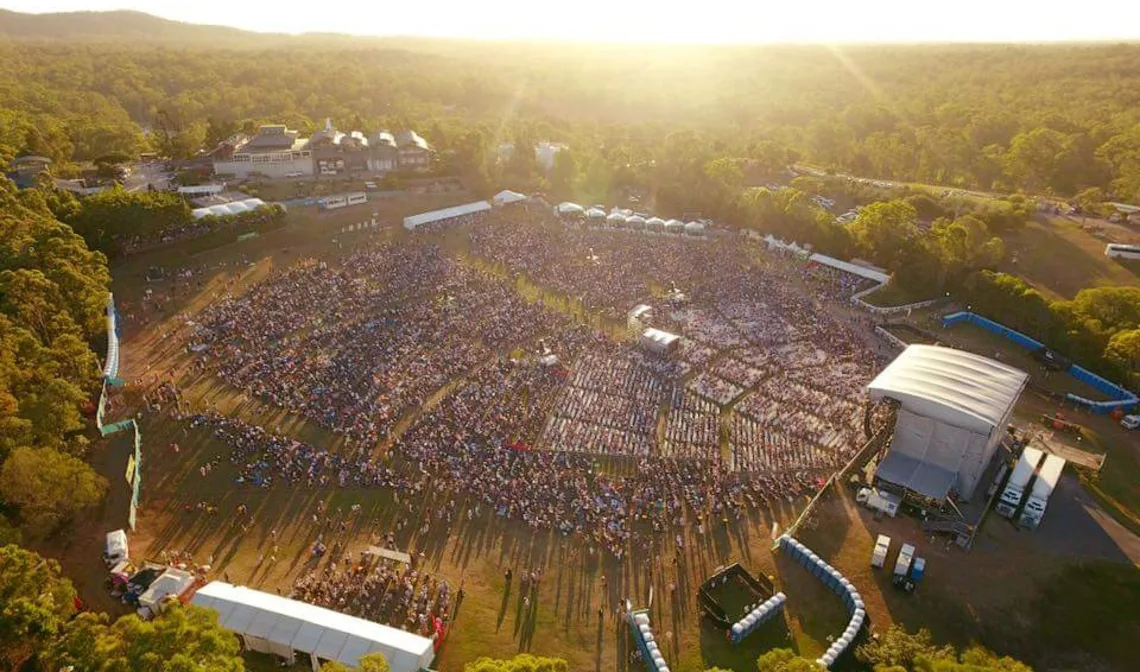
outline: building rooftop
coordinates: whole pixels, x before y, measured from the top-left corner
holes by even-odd
[[[410,130],[404,130],[396,134],[395,139],[397,146],[402,148],[410,146],[414,146],[427,151],[431,150],[430,144],[414,131]]]
[[[1019,397],[1028,380],[1028,375],[1023,371],[981,356],[961,350],[912,343],[868,385],[868,390],[873,400],[889,397],[898,400],[903,406],[923,416],[987,435],[1002,422]]]

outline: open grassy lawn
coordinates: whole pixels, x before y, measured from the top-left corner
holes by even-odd
[[[1050,217],[1044,222],[1034,220],[1029,222],[1018,232],[1006,235],[1006,258],[999,270],[1020,276],[1051,299],[1071,299],[1082,289],[1095,286],[1140,284],[1140,277],[1135,266],[1126,266],[1104,255],[1105,242],[1082,229],[1078,223],[1061,217]]]

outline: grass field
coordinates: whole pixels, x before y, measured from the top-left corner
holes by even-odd
[[[773,646],[788,646],[811,658],[823,652],[848,619],[841,602],[803,568],[771,552],[771,527],[790,523],[805,502],[781,500],[700,536],[691,530],[679,552],[670,539],[655,537],[620,561],[593,551],[582,543],[499,519],[487,512],[469,521],[462,501],[455,525],[433,524],[425,535],[413,524],[396,533],[399,544],[413,553],[425,552],[427,570],[465,588],[448,640],[433,666],[451,672],[480,656],[505,657],[524,651],[567,658],[571,670],[631,670],[629,632],[614,608],[626,599],[645,607],[652,587],[651,617],[672,670],[698,672],[712,666],[751,671],[756,657]],[[1132,576],[1115,567],[1092,577],[1060,575],[1074,559],[1039,552],[1031,535],[1019,535],[998,524],[983,529],[981,546],[970,555],[924,542],[913,519],[876,521],[844,494],[828,498],[800,537],[857,585],[877,629],[898,621],[912,628],[929,626],[940,639],[960,644],[979,641],[999,650],[1047,659],[1049,646],[1035,654],[1023,644],[1064,618],[1098,616],[1096,593],[1131,586]],[[215,575],[268,591],[287,590],[298,575],[316,566],[309,551],[318,534],[332,543],[323,564],[357,552],[394,527],[398,518],[420,521],[442,503],[449,493],[435,493],[411,506],[382,489],[258,488],[236,485],[228,451],[207,429],[195,429],[165,413],[144,417],[143,506],[131,551],[136,558],[155,557],[163,550],[189,551],[201,563],[213,555]],[[177,378],[194,410],[215,409],[335,450],[339,439],[299,417],[261,405],[216,380],[191,376],[166,334],[187,326],[170,318],[179,313],[191,315],[226,293],[237,293],[281,265],[305,255],[334,255],[353,244],[353,235],[403,237],[394,224],[406,213],[446,206],[449,197],[396,201],[384,205],[385,231],[341,235],[338,228],[359,218],[356,214],[326,218],[304,212],[286,229],[189,259],[175,247],[135,259],[115,272],[115,292],[130,313],[148,286],[139,279],[150,264],[202,269],[161,310],[129,320],[122,355],[125,378],[143,385],[159,374]],[[789,598],[783,621],[771,623],[737,647],[727,645],[723,633],[700,619],[696,588],[717,566],[737,560],[754,574],[767,575]],[[122,612],[100,587],[105,570],[99,558],[102,532],[123,525],[125,445],[113,440],[100,447],[96,466],[111,480],[113,492],[104,507],[79,525],[74,540],[53,550],[92,607]],[[870,550],[879,531],[918,542],[930,561],[928,579],[915,596],[894,592],[888,577],[869,568]],[[1089,592],[1069,600],[1073,613],[1060,616],[1046,604],[1034,614],[1023,613],[1059,575],[1066,576],[1064,586]],[[344,534],[310,520],[320,501],[332,512],[360,504],[362,510]],[[508,585],[502,572],[512,567],[516,577],[532,566],[544,569],[534,606],[525,610],[517,579]],[[1128,623],[1104,633],[1110,663],[1120,662],[1133,631]],[[234,526],[229,515],[239,503],[247,505],[254,518],[248,533]],[[263,558],[273,529],[278,532],[278,562],[272,566]],[[1102,487],[1113,492],[1129,494],[1124,471]],[[252,670],[281,669],[256,655],[248,659]],[[197,467],[218,456],[221,465],[203,478]],[[200,500],[220,507],[215,516],[194,509]],[[521,279],[520,290],[553,301]],[[605,470],[633,469],[634,463],[606,463]]]
[[[1105,242],[1080,228],[1079,224],[1062,217],[1051,217],[1043,221],[1029,221],[1021,231],[1006,236],[1006,258],[998,270],[1021,276],[1050,299],[1071,299],[1083,288],[1111,285],[1140,285],[1140,276],[1135,265],[1125,265],[1104,255]]]
[[[882,307],[899,306],[928,300],[936,297],[917,293],[901,283],[891,281],[884,285],[877,290],[863,297],[863,300],[872,305]]]

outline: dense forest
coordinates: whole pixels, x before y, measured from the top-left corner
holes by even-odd
[[[413,127],[465,167],[482,167],[499,142],[545,139],[569,143],[579,168],[603,189],[636,180],[667,189],[690,167],[725,155],[776,168],[794,160],[861,175],[982,189],[1070,195],[1094,185],[1122,200],[1136,199],[1140,186],[1140,45],[808,47],[645,47],[505,44],[422,40],[349,40],[340,49],[302,40],[286,48],[233,49],[139,44],[120,46],[79,42],[0,42],[0,144],[58,160],[90,160],[111,152],[135,153],[155,143],[169,154],[187,156],[255,122],[283,122],[307,132],[329,116],[344,130]],[[250,44],[267,44],[263,35]]]

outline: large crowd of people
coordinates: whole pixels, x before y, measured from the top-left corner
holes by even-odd
[[[805,262],[723,242],[589,231],[522,207],[498,210],[465,223],[471,254],[510,272],[504,277],[450,256],[426,234],[407,244],[374,244],[329,260],[307,259],[274,274],[242,295],[226,297],[195,318],[193,336],[184,344],[199,375],[213,375],[265,404],[288,410],[346,437],[347,450],[316,446],[213,411],[194,415],[190,423],[228,445],[238,487],[381,488],[393,491],[406,510],[426,512],[408,528],[421,534],[438,533],[465,519],[501,519],[579,539],[589,551],[620,557],[649,535],[678,536],[695,524],[810,491],[860,445],[864,386],[876,368],[875,353],[856,332],[864,325],[823,308],[844,301],[860,283],[805,268]],[[298,598],[427,633],[447,610],[449,587],[408,566],[362,561],[304,575],[293,588]],[[661,327],[683,335],[681,351],[673,360],[648,354],[540,301],[528,302],[519,295],[511,274],[520,274],[552,293],[579,298],[589,307],[622,315],[637,301],[653,303]],[[657,289],[676,283],[685,300],[663,299]]]

